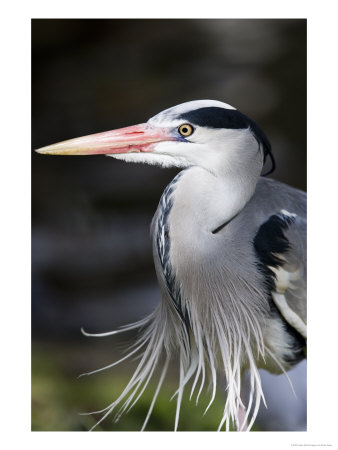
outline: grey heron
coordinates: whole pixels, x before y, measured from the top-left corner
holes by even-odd
[[[177,105],[156,115],[143,124],[69,140],[38,149],[39,154],[80,155],[104,154],[127,162],[144,163],[182,169],[165,189],[151,224],[153,255],[162,301],[149,317],[111,332],[99,334],[104,336],[139,328],[143,331],[128,355],[107,367],[112,366],[138,353],[141,359],[129,382],[119,397],[98,413],[102,413],[101,421],[120,406],[117,417],[134,405],[147,387],[157,367],[162,366],[158,384],[142,429],[145,429],[172,358],[178,356],[180,368],[175,424],[176,431],[184,387],[191,381],[191,395],[196,392],[197,400],[208,378],[211,383],[210,407],[215,397],[219,374],[225,379],[226,400],[220,419],[219,429],[235,424],[237,430],[250,430],[256,418],[261,402],[265,402],[259,371],[261,367],[273,373],[285,373],[306,356],[306,193],[260,175],[268,155],[274,165],[270,143],[261,129],[248,117],[226,103],[212,100],[197,100]],[[249,395],[245,403],[242,395],[244,371],[249,371]]]

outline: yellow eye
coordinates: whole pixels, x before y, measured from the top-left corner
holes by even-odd
[[[194,128],[189,124],[182,124],[178,129],[179,133],[183,136],[185,137],[189,136],[194,132]]]

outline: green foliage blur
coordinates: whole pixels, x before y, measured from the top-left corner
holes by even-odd
[[[132,364],[127,364],[122,367],[110,369],[90,376],[78,378],[77,370],[85,363],[74,360],[74,355],[79,355],[83,349],[82,345],[72,345],[65,350],[65,346],[54,343],[34,344],[34,351],[32,361],[32,431],[88,431],[101,416],[97,415],[82,415],[82,413],[100,410],[118,398],[132,374]],[[183,398],[181,409],[178,431],[216,431],[220,422],[225,398],[219,392],[205,416],[204,412],[210,400],[211,392],[203,391],[196,407],[196,395],[200,386],[197,386],[193,398],[189,400],[190,390],[186,389]],[[152,414],[145,431],[173,431],[176,411],[176,397],[170,400],[177,388],[177,382],[176,375],[178,368],[168,374],[157,400]],[[154,379],[134,407],[126,414],[122,416],[118,423],[114,423],[114,412],[94,429],[96,431],[140,431],[151,402],[158,380],[155,373]],[[97,359],[109,357],[105,349]]]

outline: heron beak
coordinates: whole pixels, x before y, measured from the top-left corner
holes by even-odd
[[[36,152],[43,154],[60,155],[82,155],[113,154],[145,152],[153,152],[154,144],[163,141],[171,141],[176,140],[167,129],[151,127],[148,123],[137,125],[100,133],[94,134],[65,141],[37,149]]]

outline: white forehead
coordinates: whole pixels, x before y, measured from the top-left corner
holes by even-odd
[[[237,109],[232,106],[226,103],[220,101],[214,100],[194,100],[196,101],[191,101],[180,104],[165,110],[159,113],[148,120],[148,123],[153,124],[163,124],[167,121],[172,122],[176,117],[188,112],[198,109],[208,107],[216,107],[234,110]]]

